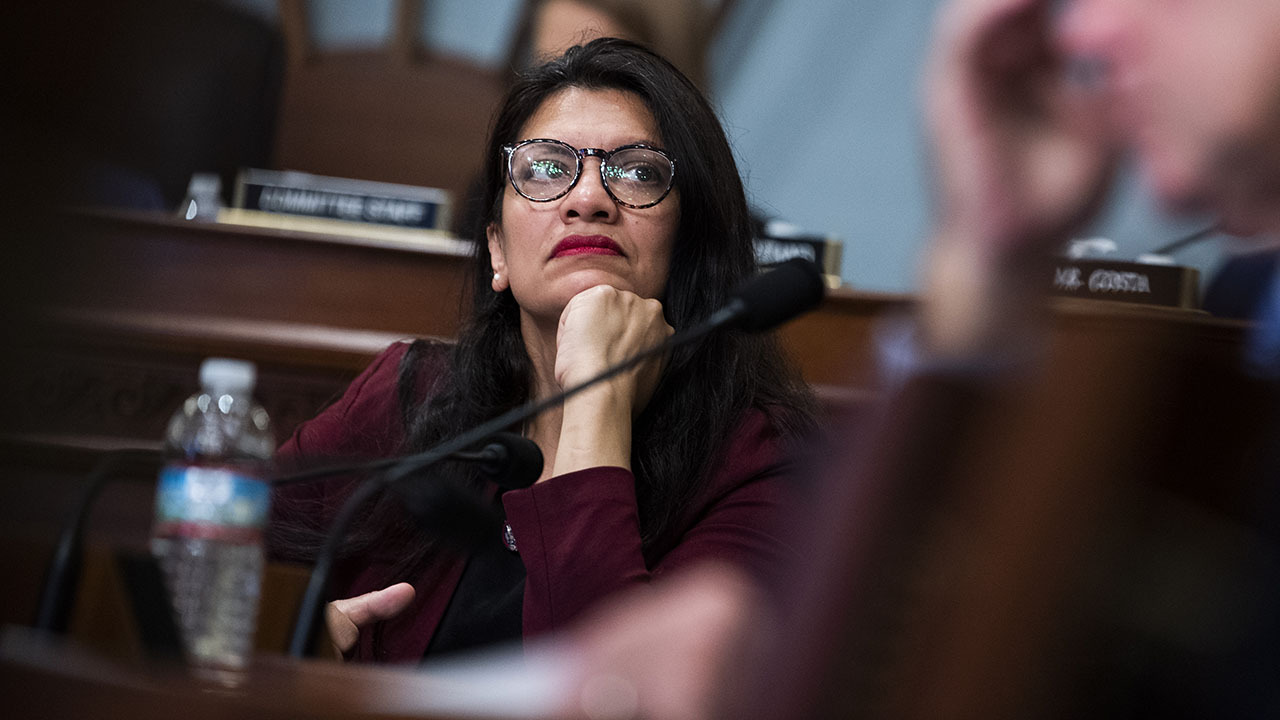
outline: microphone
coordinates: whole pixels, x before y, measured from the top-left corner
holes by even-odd
[[[724,308],[712,315],[708,322],[717,327],[735,327],[751,332],[759,332],[771,329],[817,306],[825,296],[825,285],[820,270],[813,262],[797,257],[782,263],[746,283],[735,292]]]
[[[404,508],[422,527],[427,528],[440,539],[464,550],[478,549],[486,542],[498,537],[503,525],[501,518],[491,505],[470,489],[450,479],[436,478],[423,483],[397,482],[389,486]]]
[[[408,482],[392,468],[382,479],[399,497],[404,508],[422,525],[431,529],[439,536],[469,548],[475,548],[486,540],[497,536],[503,524],[500,517],[489,504],[481,500],[476,493],[452,481],[417,483]],[[504,490],[525,488],[533,484],[540,475],[544,466],[543,455],[534,441],[510,432],[499,432],[481,451],[454,453],[449,459],[475,461],[482,472]]]
[[[477,462],[480,470],[503,489],[520,489],[532,485],[540,475],[544,466],[543,455],[535,442],[518,434],[507,432],[499,432],[494,434],[489,443],[479,452],[458,452],[453,454],[452,458]]]
[[[516,407],[422,453],[406,457],[377,461],[361,466],[366,469],[392,468],[381,482],[364,483],[356,488],[335,517],[325,544],[319,553],[299,609],[289,652],[293,657],[302,657],[314,624],[338,541],[356,511],[378,490],[412,475],[416,472],[498,433],[505,431],[594,385],[612,378],[653,356],[694,341],[722,327],[734,327],[750,332],[766,331],[817,306],[825,295],[825,286],[817,265],[802,258],[793,258],[750,280],[733,293],[728,303],[701,323],[675,334],[580,384],[548,398]],[[541,472],[540,462],[538,472],[532,475],[535,480]]]
[[[382,483],[393,490],[406,510],[423,526],[429,528],[438,536],[466,548],[475,548],[486,540],[498,536],[503,524],[499,514],[473,491],[453,481],[439,479],[435,481],[415,483],[392,468],[383,476]],[[536,443],[522,436],[508,432],[500,432],[480,451],[455,453],[448,459],[474,461],[482,473],[504,490],[525,488],[533,484],[540,475],[544,466],[544,458]]]

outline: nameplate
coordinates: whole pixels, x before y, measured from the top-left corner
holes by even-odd
[[[754,246],[757,262],[764,269],[798,257],[812,261],[820,267],[830,287],[839,287],[843,246],[840,240],[832,237],[812,235],[797,235],[788,237],[762,236],[754,238]]]
[[[1054,263],[1051,290],[1052,294],[1067,297],[1114,301],[1191,309],[1199,306],[1199,274],[1197,269],[1183,266],[1151,264],[1122,261],[1061,259]]]
[[[450,197],[446,191],[434,188],[323,176],[300,172],[247,169],[238,174],[232,204],[234,208],[259,212],[367,223],[405,228],[443,230],[448,228],[450,216]]]

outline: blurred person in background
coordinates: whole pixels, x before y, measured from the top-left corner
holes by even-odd
[[[557,57],[570,47],[600,37],[618,37],[645,45],[670,61],[699,87],[704,85],[706,53],[715,29],[731,2],[709,3],[697,0],[533,0],[526,3],[511,50],[508,64],[515,71]]]

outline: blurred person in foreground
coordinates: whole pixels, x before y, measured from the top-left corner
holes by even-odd
[[[384,457],[431,448],[518,405],[555,396],[713,314],[756,269],[744,190],[730,149],[714,112],[695,86],[669,62],[635,43],[605,37],[570,49],[557,59],[528,70],[508,91],[492,130],[484,161],[484,225],[477,230],[470,280],[470,312],[456,342],[397,343],[383,352],[334,405],[300,427],[278,452],[281,462],[323,463],[329,457]],[[354,529],[334,572],[336,599],[325,617],[337,651],[353,660],[406,662],[557,631],[616,592],[649,585],[702,561],[722,562],[753,576],[792,554],[773,532],[775,510],[785,495],[785,446],[812,426],[811,395],[770,336],[733,331],[712,334],[592,387],[513,429],[538,444],[546,463],[534,486],[501,493],[472,466],[444,465],[426,481],[463,483],[488,497],[507,525],[469,553],[450,548],[403,513],[397,498],[384,495]],[[345,478],[278,492],[272,538],[277,556],[304,554],[354,485]]]
[[[599,677],[615,667],[629,691],[614,693],[646,716],[870,717],[1280,717],[1280,424],[1276,424],[1280,312],[1273,311],[1251,331],[1246,359],[1228,367],[1255,396],[1241,417],[1164,417],[1156,409],[1194,395],[1199,377],[1126,352],[1157,347],[1095,333],[1078,358],[1045,375],[1041,357],[1052,319],[1045,297],[1050,258],[1097,210],[1119,161],[1130,156],[1153,191],[1171,209],[1212,213],[1228,233],[1265,236],[1280,233],[1280,2],[1258,0],[952,0],[940,13],[924,89],[935,164],[936,229],[923,269],[919,309],[882,350],[906,379],[892,389],[864,443],[827,461],[826,479],[804,523],[811,562],[791,582],[792,601],[771,641],[764,611],[714,571],[661,597],[673,618],[689,607],[690,627],[673,620],[664,652],[652,653],[652,638],[625,646],[626,614],[602,617],[580,640]],[[1245,438],[1225,443],[1220,467],[1178,464],[1216,452],[1176,433],[1186,420],[1205,430],[1221,420],[1238,420]],[[681,651],[700,654],[720,670],[662,682]],[[749,662],[744,648],[762,644],[768,649]],[[631,613],[658,613],[639,600]]]

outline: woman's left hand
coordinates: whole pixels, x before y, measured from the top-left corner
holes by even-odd
[[[580,292],[569,301],[561,315],[558,329],[555,377],[562,389],[574,387],[645,349],[657,344],[675,332],[665,320],[661,303],[608,285],[599,285]],[[665,357],[656,355],[626,372],[570,398],[565,404],[554,475],[600,465],[630,466],[630,444],[631,422],[646,406],[660,379]]]

